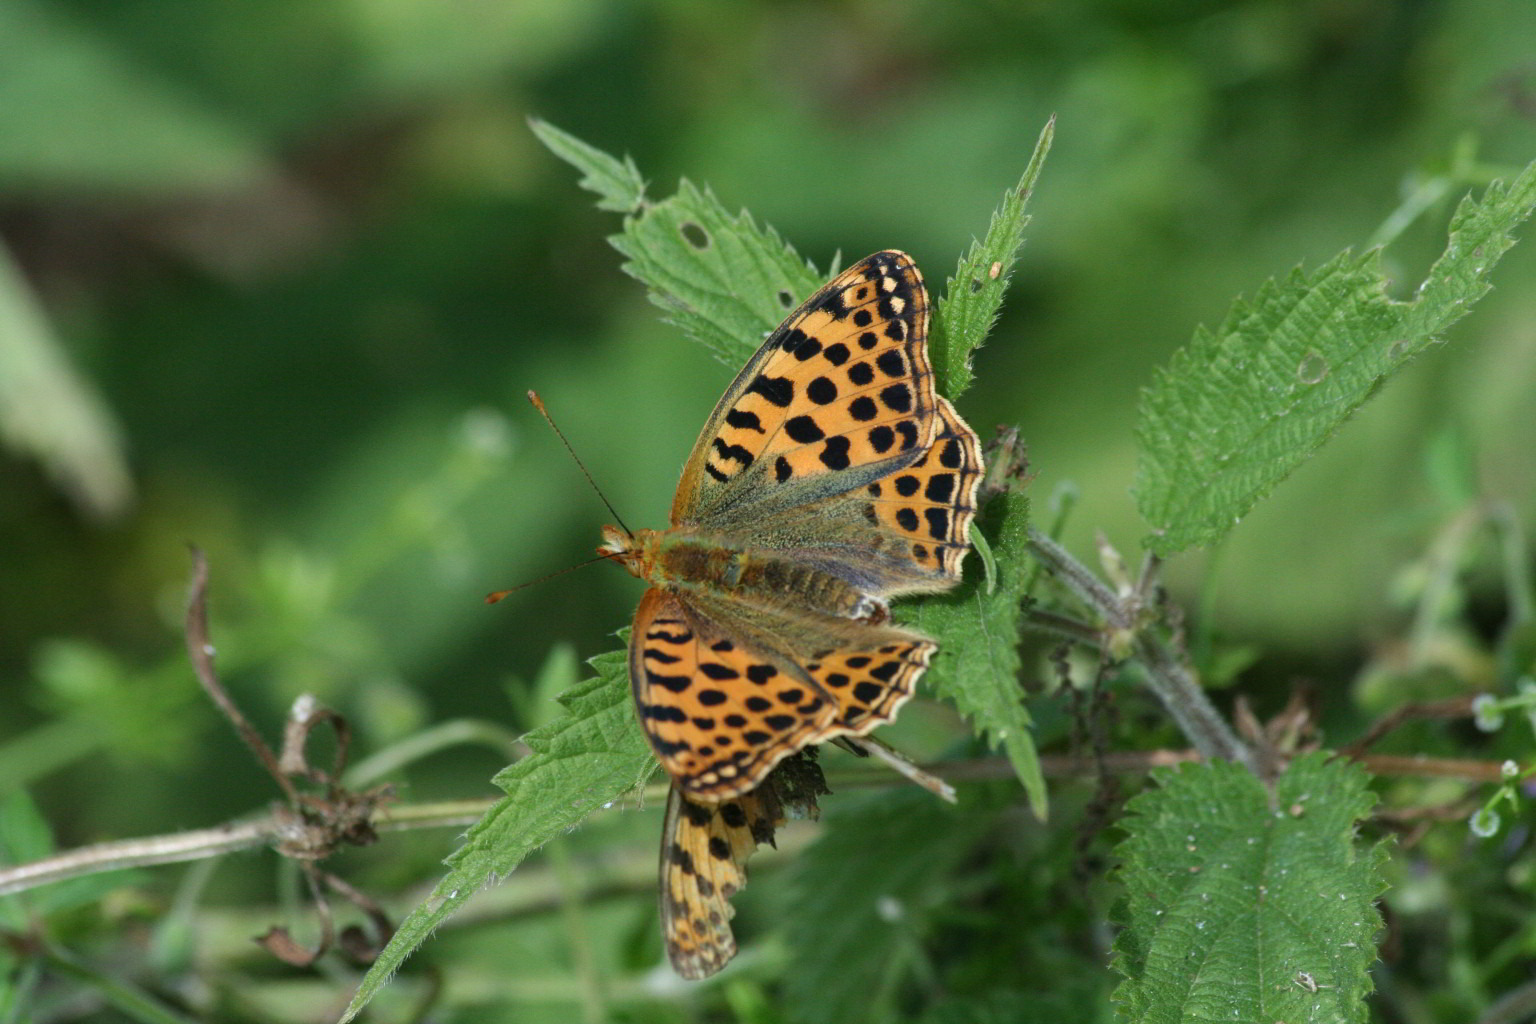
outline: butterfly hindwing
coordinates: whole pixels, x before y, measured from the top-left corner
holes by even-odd
[[[786,708],[759,718],[759,734],[752,738],[763,741],[763,751],[746,764],[761,766],[750,772],[744,769],[739,783],[728,789],[719,783],[705,784],[689,779],[678,780],[696,797],[710,798],[756,783],[771,766],[798,748],[848,733],[861,735],[895,718],[900,707],[910,698],[937,645],[926,637],[897,626],[811,614],[802,608],[753,606],[704,593],[691,595],[686,604],[692,617],[708,622],[708,629],[732,637],[762,661],[776,665],[780,671],[761,683],[762,675],[748,677],[742,704],[748,709],[770,707],[769,701],[786,697],[830,705],[830,712],[806,735],[796,729],[775,732],[766,740],[761,733],[786,724]]]
[[[788,482],[824,479],[831,490],[854,488],[871,478],[867,473],[838,484],[839,474],[884,463],[891,468],[910,463],[930,444],[934,430],[935,394],[926,346],[929,312],[926,292],[915,264],[904,252],[883,251],[858,262],[816,293],[772,333],[722,397],[700,435],[679,486],[671,517],[674,524],[710,522],[739,515],[744,507],[766,502]]]
[[[752,608],[700,594],[685,599],[653,589],[642,599],[631,637],[631,674],[640,721],[660,761],[679,786],[696,799],[721,800],[755,787],[780,760],[810,744],[848,733],[861,734],[893,718],[914,689],[936,646],[931,640],[896,627],[760,607]]]
[[[737,794],[757,784],[780,759],[812,742],[836,720],[839,711],[828,696],[809,683],[802,671],[781,656],[767,655],[729,627],[686,606],[683,598],[652,588],[639,603],[631,637],[631,682],[642,727],[665,770],[692,795],[716,799]]]

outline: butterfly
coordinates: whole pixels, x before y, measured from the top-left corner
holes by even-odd
[[[753,792],[779,761],[808,745],[868,731],[893,719],[937,650],[934,640],[892,622],[887,600],[902,595],[943,591],[959,582],[982,464],[980,439],[936,389],[927,350],[929,303],[920,273],[909,255],[883,250],[854,264],[811,296],[767,337],[715,406],[685,464],[666,530],[627,531],[606,525],[600,552],[649,584],[632,623],[629,653],[631,686],[641,727],[674,785],[663,843],[663,921],[687,918],[668,909],[667,884],[718,915],[720,888],[739,885],[756,823],[774,818]],[[715,871],[680,886],[670,852],[700,850],[719,854],[701,865]]]

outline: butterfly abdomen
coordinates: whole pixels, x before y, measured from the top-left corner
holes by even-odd
[[[675,589],[699,588],[723,593],[750,604],[777,606],[789,605],[835,618],[866,618],[877,603],[848,581],[815,566],[781,556],[774,552],[735,547],[719,538],[664,534],[657,560],[657,569]]]

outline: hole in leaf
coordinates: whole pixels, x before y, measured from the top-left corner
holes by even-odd
[[[710,248],[710,236],[699,224],[692,222],[685,222],[680,225],[680,231],[685,240],[696,249],[703,250]]]
[[[778,293],[778,299],[781,305],[787,309],[792,307],[794,299],[792,294],[786,290],[780,290]]]
[[[973,293],[977,293],[982,289],[983,285],[980,280],[973,278],[970,283],[970,291]]]
[[[1298,379],[1303,383],[1311,385],[1319,383],[1328,375],[1329,367],[1326,359],[1314,351],[1309,351],[1304,357],[1298,367],[1297,372]]]

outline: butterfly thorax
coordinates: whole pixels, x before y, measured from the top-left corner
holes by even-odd
[[[676,593],[706,591],[727,594],[733,599],[766,606],[789,605],[834,617],[883,623],[889,615],[884,601],[866,594],[841,577],[773,550],[748,548],[720,534],[696,532],[684,526],[663,531],[640,529],[630,535],[615,527],[605,525],[599,554],[611,556],[631,573],[659,590]]]

